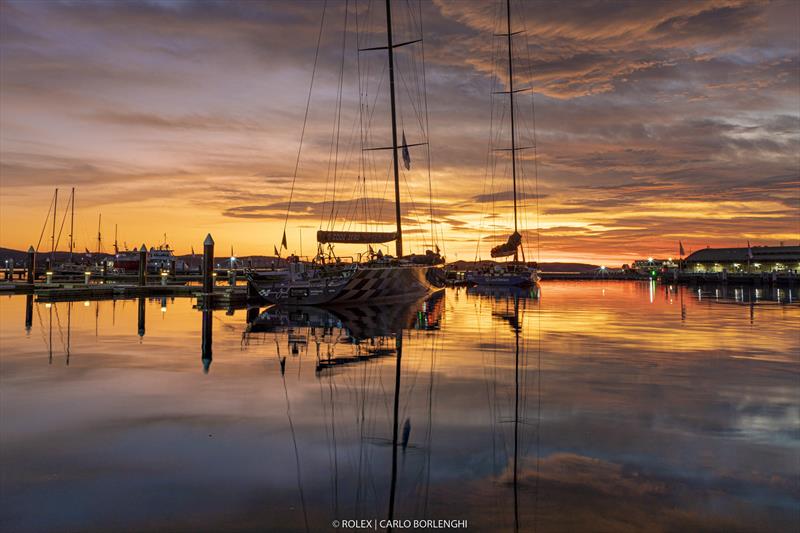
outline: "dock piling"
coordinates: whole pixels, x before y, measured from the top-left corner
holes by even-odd
[[[214,241],[212,237],[209,233],[204,241],[203,272],[203,292],[206,294],[212,294],[214,289],[213,267],[214,249]]]
[[[36,252],[32,245],[28,248],[28,259],[27,280],[27,284],[34,285],[35,273],[35,260]]]

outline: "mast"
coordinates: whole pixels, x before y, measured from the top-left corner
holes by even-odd
[[[55,264],[55,236],[56,214],[57,208],[58,190],[56,187],[54,196],[53,215],[52,225],[51,242],[51,263],[50,268],[53,268]]]
[[[74,235],[74,213],[75,191],[74,186],[71,191],[71,198],[70,202],[71,208],[71,217],[70,232],[69,255],[69,262],[72,263],[73,261]]]
[[[510,108],[511,142],[512,172],[513,194],[514,224],[514,232],[517,233],[518,226],[517,215],[517,198],[516,175],[516,155],[514,103],[513,72],[512,47],[511,14],[510,0],[506,0],[507,12],[507,28],[508,58],[508,68],[509,86]],[[515,249],[514,258],[515,261],[519,258]]]
[[[97,254],[100,254],[101,250],[101,219],[102,215],[100,212],[98,219],[98,223],[97,244]]]
[[[387,43],[390,98],[391,116],[393,168],[394,175],[396,227],[397,236],[396,241],[396,257],[402,257],[403,251],[401,220],[400,188],[399,179],[399,168],[397,138],[396,108],[395,95],[394,66],[391,13],[391,0],[386,0]]]
[[[115,255],[118,254],[118,249],[117,232],[118,226],[119,225],[115,224],[114,243],[114,251]]]

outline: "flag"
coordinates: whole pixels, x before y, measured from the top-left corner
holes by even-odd
[[[404,131],[403,130],[402,137],[402,154],[404,165],[406,170],[410,170],[411,162],[410,154],[409,152],[407,143]]]
[[[753,260],[753,256],[751,246],[749,240],[748,241],[748,246],[747,255],[749,260]]]
[[[681,257],[685,254],[684,248],[681,241],[679,241],[679,253]]]
[[[280,255],[278,250],[276,246],[274,246],[274,255],[277,257],[281,256]]]
[[[285,228],[284,230],[283,235],[281,243],[282,248],[283,248],[288,250],[286,234]]]

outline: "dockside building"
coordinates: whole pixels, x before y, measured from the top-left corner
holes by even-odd
[[[725,271],[733,273],[738,272],[771,272],[794,271],[800,272],[800,246],[752,246],[754,247],[728,248],[708,248],[695,251],[684,259],[684,270],[694,272],[720,272]]]

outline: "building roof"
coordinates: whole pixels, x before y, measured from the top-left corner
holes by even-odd
[[[685,261],[691,263],[720,263],[735,262],[746,263],[748,260],[748,247],[742,247],[740,248],[708,248],[696,251],[686,257]],[[755,246],[751,248],[753,257],[752,262],[767,262],[800,263],[800,246]]]

